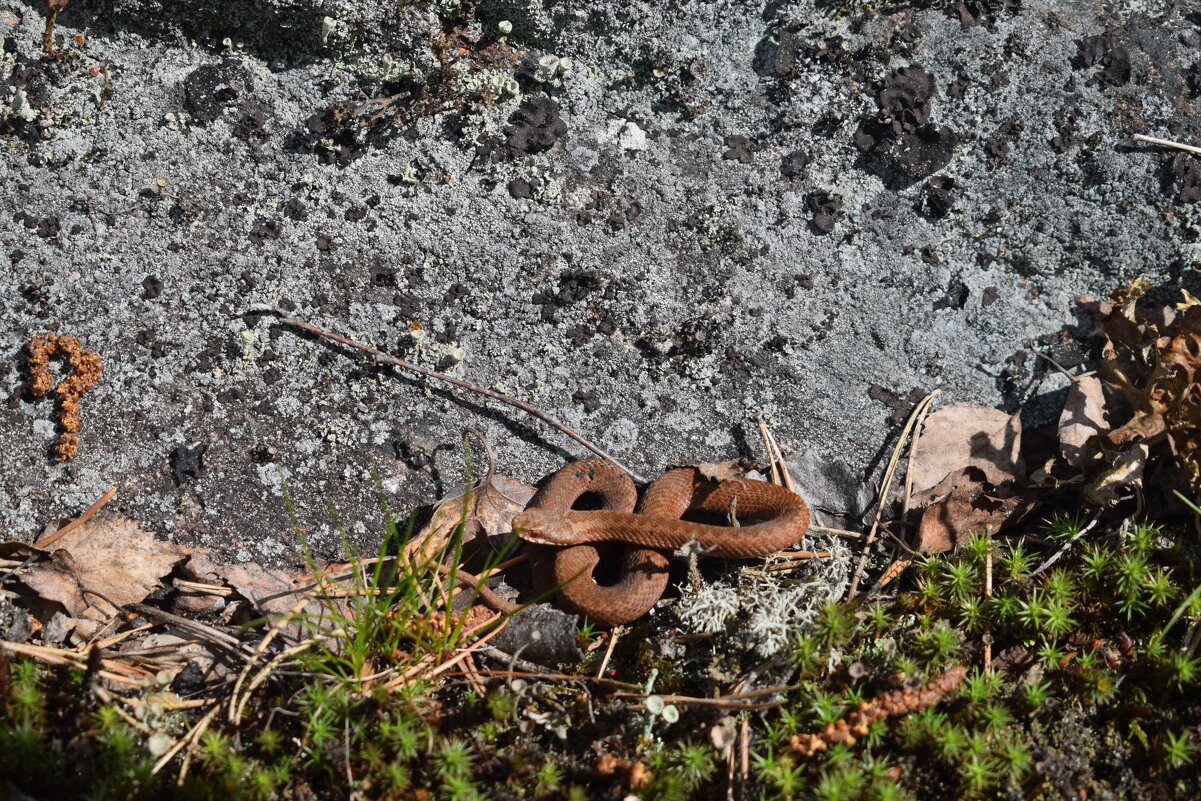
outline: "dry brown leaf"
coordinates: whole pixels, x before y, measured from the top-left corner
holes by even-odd
[[[963,543],[972,532],[987,531],[994,533],[1023,515],[1027,508],[1020,497],[994,487],[986,481],[984,471],[976,467],[969,467],[949,475],[938,486],[914,497],[915,507],[924,509],[919,527],[916,549],[925,555],[949,550]]]
[[[188,552],[184,547],[155,538],[153,534],[142,529],[136,521],[120,518],[93,518],[55,543],[50,560],[33,566],[19,576],[21,583],[42,597],[62,604],[71,616],[105,620],[116,611],[110,604],[123,605],[142,601]]]
[[[515,479],[503,476],[492,476],[491,480],[478,489],[471,492],[469,498],[462,487],[439,503],[425,528],[405,545],[405,556],[411,559],[436,560],[441,556],[453,537],[456,527],[462,522],[464,526],[463,539],[465,543],[480,535],[484,535],[497,551],[503,546],[503,540],[511,531],[511,519],[526,508],[536,489]]]
[[[1058,432],[1061,453],[1065,462],[1075,468],[1080,468],[1097,459],[1101,452],[1095,444],[1089,444],[1090,438],[1110,430],[1111,426],[1106,421],[1106,407],[1102,381],[1094,371],[1079,376],[1071,385],[1058,424]]]
[[[915,448],[911,470],[913,492],[917,494],[935,487],[951,474],[970,466],[982,469],[986,482],[996,485],[1025,478],[1025,467],[1020,455],[1021,425],[1017,415],[1010,415],[988,407],[966,404],[956,404],[939,409],[927,418]]]
[[[752,470],[758,469],[758,464],[752,459],[741,458],[734,460],[722,462],[676,465],[672,464],[667,466],[669,470],[678,467],[695,468],[703,478],[718,483],[728,480],[743,478]]]

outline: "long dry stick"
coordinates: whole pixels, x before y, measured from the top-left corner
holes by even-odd
[[[1173,148],[1192,153],[1201,154],[1201,148],[1169,140],[1147,136],[1140,134],[1134,134],[1132,140]]]
[[[643,485],[649,483],[647,479],[636,473],[611,455],[547,413],[529,404],[503,393],[414,364],[292,316],[272,307],[254,307],[247,312],[257,314],[268,313],[276,315],[279,324],[289,326],[335,341],[352,348],[369,354],[379,361],[427,378],[447,383],[501,402],[519,409],[536,418],[574,440],[593,453],[610,462],[629,475],[637,483]]]
[[[918,420],[924,416],[926,410],[935,398],[942,392],[936,388],[921,400],[910,415],[894,449],[881,484],[873,522],[858,560],[850,587],[846,594],[846,598],[851,599],[856,595],[871,548],[874,543],[881,523],[883,512],[888,500],[889,491],[901,452],[908,437],[915,429]]]

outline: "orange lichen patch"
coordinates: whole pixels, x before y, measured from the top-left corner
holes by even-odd
[[[957,689],[965,676],[965,668],[957,666],[948,670],[932,682],[916,689],[889,692],[869,701],[861,702],[857,710],[846,717],[830,724],[821,733],[796,735],[790,738],[789,748],[801,757],[808,757],[819,751],[824,751],[830,745],[841,743],[852,746],[858,738],[868,734],[871,723],[917,711],[937,704],[944,695]]]
[[[63,432],[55,444],[56,461],[63,461],[76,455],[80,441],[78,434],[82,429],[79,399],[96,385],[102,375],[102,362],[97,354],[84,350],[77,338],[65,335],[42,334],[34,337],[29,345],[30,392],[38,398],[53,390],[59,399],[59,421]],[[56,356],[65,356],[71,368],[70,373],[58,384],[54,386],[54,377],[50,369],[50,360]]]

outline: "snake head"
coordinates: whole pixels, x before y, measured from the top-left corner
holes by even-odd
[[[513,530],[522,538],[532,543],[555,546],[563,546],[577,544],[578,540],[572,529],[572,524],[562,509],[530,508],[514,517],[512,522]]]

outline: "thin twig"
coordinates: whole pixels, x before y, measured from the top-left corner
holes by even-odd
[[[45,549],[84,524],[101,509],[115,496],[117,489],[111,488],[85,512],[81,516],[34,544],[36,548]]]
[[[1033,348],[1028,348],[1034,354],[1048,362],[1067,378],[1075,384],[1080,380],[1081,376],[1077,376],[1072,374],[1061,364],[1049,355]]]
[[[235,681],[229,704],[229,720],[236,726],[239,722],[241,710],[244,706],[246,699],[239,700],[239,694],[244,683],[260,657],[264,653],[271,643],[295,618],[313,599],[316,592],[304,594],[295,602],[286,615],[281,616],[273,621],[267,633],[260,641]],[[246,695],[248,699],[250,692],[249,688]]]
[[[269,313],[277,315],[279,324],[293,327],[337,342],[373,356],[376,360],[422,376],[426,378],[443,382],[476,393],[519,409],[566,435],[590,451],[613,464],[630,475],[635,482],[641,485],[648,484],[648,480],[633,471],[611,455],[547,413],[531,405],[506,394],[414,364],[292,316],[272,307],[254,307],[247,312],[256,314]]]
[[[1136,141],[1169,147],[1196,154],[1201,154],[1201,147],[1192,146],[1168,140],[1147,136],[1140,134],[1136,134],[1131,137]]]
[[[826,534],[853,539],[860,539],[865,535],[861,532],[858,532],[842,529],[828,527],[811,524],[808,529],[813,532]]]
[[[935,389],[924,397],[911,412],[894,449],[881,484],[873,522],[856,565],[851,584],[846,594],[847,599],[853,598],[857,592],[858,587],[865,570],[866,562],[880,526],[883,512],[888,500],[889,491],[902,449],[910,433],[914,431],[918,419],[924,416],[926,410],[937,396],[941,394],[941,390]]]
[[[491,658],[509,665],[511,669],[516,668],[533,674],[542,673],[550,673],[549,669],[530,661],[522,659],[516,655],[508,653],[490,644],[485,643],[474,646],[481,655]],[[476,668],[477,673],[488,672],[481,668]]]

